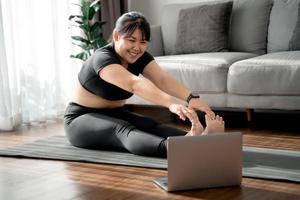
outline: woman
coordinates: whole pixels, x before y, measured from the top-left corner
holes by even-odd
[[[96,51],[84,64],[79,74],[74,96],[66,111],[64,118],[66,134],[71,144],[78,147],[120,150],[126,150],[137,155],[165,157],[167,149],[166,138],[170,136],[189,136],[205,134],[212,132],[217,132],[224,131],[224,122],[221,117],[214,115],[209,106],[196,96],[191,95],[191,92],[185,87],[163,72],[154,59],[146,50],[148,41],[150,40],[150,29],[149,24],[141,13],[135,12],[130,12],[123,15],[117,20],[115,28],[112,35],[113,39],[112,43]],[[124,107],[126,100],[134,94],[137,95],[155,104],[169,108],[171,112],[176,114],[184,121],[187,117],[191,122],[191,130],[187,133],[184,131],[163,125],[147,117],[131,112]],[[193,109],[201,110],[206,113],[206,120],[207,126],[205,130],[199,121],[196,113]],[[187,101],[188,107],[177,102],[174,97]],[[145,78],[137,76],[141,73]]]

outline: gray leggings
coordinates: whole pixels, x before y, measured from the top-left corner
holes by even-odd
[[[167,126],[159,123],[152,119],[139,114],[131,112],[128,108],[124,107],[109,109],[97,109],[85,107],[74,103],[70,103],[67,108],[64,117],[64,124],[66,135],[72,145],[83,148],[96,149],[116,150],[121,151],[128,151],[134,154],[146,156],[162,157],[166,157],[166,139],[171,136],[182,136],[186,134],[185,131]]]

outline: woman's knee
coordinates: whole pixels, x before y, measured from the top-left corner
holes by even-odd
[[[97,118],[97,120],[92,116],[87,115],[83,115],[73,120],[70,124],[65,124],[65,129],[66,135],[70,143],[74,146],[86,148],[101,148],[107,146],[114,141],[114,137],[115,125],[112,121],[110,121],[103,119]],[[114,145],[116,144],[111,144]]]

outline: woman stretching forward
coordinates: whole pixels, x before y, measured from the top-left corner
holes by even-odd
[[[224,132],[224,122],[222,117],[216,116],[209,106],[198,97],[193,95],[187,88],[173,79],[162,70],[155,61],[153,57],[146,50],[148,42],[150,39],[150,28],[149,24],[143,15],[137,12],[124,13],[117,21],[112,37],[114,41],[104,47],[97,50],[83,65],[78,77],[78,81],[72,101],[68,106],[65,113],[64,120],[65,129],[67,137],[71,144],[78,147],[86,148],[120,150],[126,150],[135,154],[147,156],[166,157],[166,145],[167,137],[176,136],[191,136],[205,134],[212,132]],[[157,122],[152,119],[130,111],[124,106],[126,100],[134,94],[137,95],[157,105],[167,107],[171,112],[176,114],[184,121],[187,117],[191,122],[191,128],[189,132],[167,126]],[[200,122],[196,113],[194,110],[199,110],[206,113],[205,117],[207,126],[205,130]],[[188,107],[179,103],[176,99],[177,98],[187,101]],[[145,78],[138,76],[141,73]]]

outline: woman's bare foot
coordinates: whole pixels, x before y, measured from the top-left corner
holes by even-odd
[[[200,121],[199,120],[199,119],[196,112],[194,110],[190,109],[186,108],[188,109],[184,109],[183,112],[190,121],[191,123],[191,127],[190,131],[185,135],[189,136],[192,136],[201,135],[204,129]]]
[[[213,119],[209,118],[206,114],[205,116],[206,124],[207,125],[205,129],[202,134],[205,135],[211,133],[217,133],[224,132],[225,130],[225,128],[223,118],[217,115],[216,115],[215,119]]]

